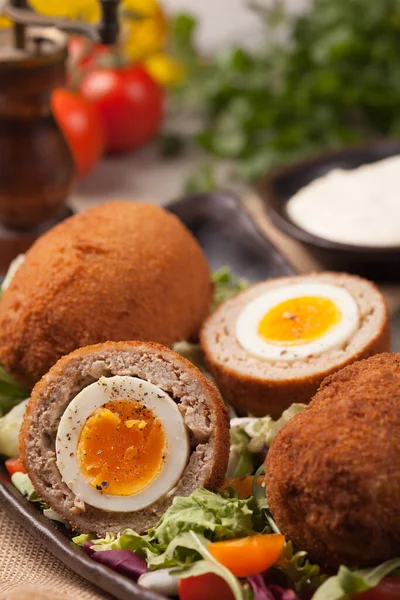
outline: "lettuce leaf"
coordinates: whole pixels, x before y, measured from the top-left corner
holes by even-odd
[[[29,396],[29,392],[21,386],[8,374],[4,368],[0,364],[0,417],[8,413],[11,409]],[[6,290],[19,267],[24,261],[24,255],[18,255],[11,263],[7,273],[0,287],[0,301],[4,291]]]
[[[263,459],[257,456],[268,448],[281,428],[293,417],[304,410],[306,404],[295,403],[285,410],[280,418],[275,421],[269,416],[258,418],[251,417],[233,418],[231,421],[230,440],[231,444],[229,461],[227,473],[227,477],[233,477],[237,478],[253,474],[257,465]]]
[[[31,502],[38,504],[42,511],[44,516],[50,520],[57,521],[63,524],[68,528],[70,528],[69,523],[63,519],[45,502],[41,498],[34,488],[32,482],[27,474],[20,472],[16,472],[11,477],[11,481],[14,486],[25,498]]]
[[[19,453],[18,444],[19,433],[28,400],[20,402],[4,416],[0,418],[0,454],[4,455],[7,457],[17,457]]]
[[[250,442],[250,438],[244,430],[240,427],[233,427],[231,425],[230,434],[230,451],[228,467],[226,476],[229,477],[239,478],[253,474],[255,469],[253,454],[249,451],[248,447]],[[240,420],[236,418],[231,420],[231,424]]]
[[[400,558],[396,558],[385,562],[378,566],[359,570],[353,571],[344,566],[340,567],[337,575],[329,578],[321,585],[312,597],[312,600],[350,600],[353,595],[359,593],[366,591],[375,587],[380,583],[383,578],[400,568]]]
[[[300,596],[307,595],[320,587],[322,583],[326,580],[327,576],[322,574],[319,566],[310,562],[306,551],[295,551],[291,541],[286,541],[284,547],[282,555],[277,566],[273,569],[279,569],[284,575],[288,585],[294,589]]]
[[[11,482],[17,489],[21,494],[31,502],[38,503],[46,507],[48,506],[43,502],[41,498],[34,488],[28,475],[24,473],[20,472],[15,472],[11,477]]]
[[[93,540],[91,548],[94,552],[109,550],[131,550],[146,559],[150,569],[167,568],[178,566],[187,565],[199,560],[202,556],[190,546],[185,547],[182,540],[193,538],[183,538],[188,532],[195,533],[209,541],[216,541],[247,536],[255,533],[252,520],[254,511],[258,509],[253,497],[247,500],[234,497],[221,496],[203,489],[198,489],[188,497],[176,497],[156,527],[148,531],[146,535],[141,536],[131,529],[127,529],[119,535],[109,534],[102,539]],[[73,538],[73,542],[82,546],[90,540],[90,536],[84,534]]]
[[[158,549],[151,544],[147,535],[141,536],[131,529],[127,529],[119,535],[107,534],[105,538],[93,540],[93,545],[91,549],[95,551],[117,550],[121,549],[133,551],[143,558],[147,557],[147,551],[157,553]],[[82,545],[91,539],[82,534],[81,536],[73,538],[73,542]]]
[[[172,504],[155,528],[148,532],[149,539],[156,543],[161,547],[165,547],[179,534],[188,531],[192,531],[202,534],[210,540],[215,541],[250,535],[253,531],[251,501],[238,498],[227,498],[203,489],[195,490],[189,497],[175,497]]]
[[[23,400],[29,397],[29,393],[25,388],[21,386],[8,374],[4,368],[0,364],[0,417],[8,413],[11,409],[19,404]]]
[[[209,540],[191,531],[180,536],[174,542],[175,547],[180,546],[185,548],[189,548],[201,556],[203,560],[199,560],[190,566],[172,570],[170,574],[180,579],[197,576],[207,573],[214,573],[224,579],[228,584],[232,591],[233,597],[237,600],[244,600],[244,596],[242,587],[239,581],[231,572],[215,559],[207,549]]]

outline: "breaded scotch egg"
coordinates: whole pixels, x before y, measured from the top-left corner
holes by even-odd
[[[173,501],[174,496],[187,496],[200,487],[215,490],[224,480],[229,454],[229,423],[228,412],[215,386],[192,364],[170,349],[151,342],[109,342],[76,350],[59,360],[35,387],[28,404],[20,434],[20,454],[32,483],[44,501],[78,530],[103,535],[109,532],[118,533],[129,527],[141,533],[155,525]]]
[[[376,564],[400,556],[400,354],[384,353],[355,363],[326,378],[309,406],[285,425],[272,443],[266,459],[266,488],[269,506],[280,530],[287,535],[317,563],[335,568],[341,564],[362,567]]]
[[[382,295],[373,283],[359,277],[341,273],[325,272],[271,279],[254,285],[221,305],[205,322],[201,331],[201,343],[210,369],[224,397],[242,414],[250,413],[256,416],[270,415],[276,419],[294,402],[308,403],[324,378],[349,363],[391,349],[387,305]]]
[[[41,237],[27,253],[24,261],[15,274],[0,303],[0,362],[20,381],[31,388],[60,357],[80,347],[110,340],[152,340],[168,346],[177,341],[195,337],[209,309],[212,293],[209,268],[202,250],[190,232],[175,216],[156,206],[126,202],[110,202],[90,209],[66,220]]]

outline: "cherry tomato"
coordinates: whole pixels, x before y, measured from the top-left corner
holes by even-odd
[[[101,118],[96,108],[79,95],[61,88],[54,91],[52,97],[52,105],[53,113],[69,144],[73,154],[77,170],[79,176],[85,176],[93,167],[98,160],[102,156],[104,149],[104,135]]]
[[[206,573],[206,574],[179,580],[179,600],[234,600],[234,596],[229,586],[224,579],[213,573]]]
[[[129,66],[120,68],[112,68],[104,67],[94,68],[84,75],[81,86],[81,93],[89,101],[95,104],[99,110],[103,122],[106,140],[106,150],[112,153],[126,152],[141,147],[153,138],[157,133],[161,125],[163,113],[163,93],[161,89],[145,70],[139,66]]]
[[[271,566],[277,561],[281,554],[285,543],[285,536],[278,534],[260,534],[242,538],[216,542],[209,544],[208,550],[214,557],[218,561],[232,572],[236,577],[245,577],[262,572]]]
[[[388,577],[382,580],[380,584],[374,588],[365,592],[358,594],[352,596],[353,600],[400,600],[400,577]]]
[[[11,458],[6,460],[5,462],[5,466],[10,475],[12,475],[17,472],[26,473],[26,471],[19,457],[14,457],[16,458]]]

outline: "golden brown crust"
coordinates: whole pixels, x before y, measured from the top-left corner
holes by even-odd
[[[215,354],[205,332],[208,320],[212,315],[204,322],[200,335],[200,341],[209,369],[216,381],[224,399],[233,405],[239,415],[246,415],[263,416],[268,415],[278,419],[284,410],[294,403],[308,403],[317,391],[321,383],[326,377],[349,364],[376,354],[390,351],[390,327],[388,310],[384,297],[380,295],[381,301],[385,311],[384,321],[378,333],[361,350],[342,362],[317,373],[300,378],[283,380],[276,380],[247,376],[228,367],[214,358]],[[218,310],[223,310],[223,304]]]
[[[208,312],[212,294],[209,269],[204,254],[194,237],[176,217],[159,207],[129,202],[112,202],[93,208],[68,219],[43,236],[33,245],[0,302],[0,362],[21,382],[31,388],[49,368],[62,356],[80,347],[110,340],[127,340],[132,339],[155,340],[168,346],[179,340],[194,338]]]
[[[266,486],[269,505],[279,528],[287,535],[316,562],[335,568],[341,564],[352,566],[374,565],[400,555],[400,471],[398,467],[400,452],[400,354],[384,353],[350,365],[324,380],[319,391],[305,411],[292,419],[279,433],[272,444],[266,459]]]
[[[158,353],[172,363],[178,361],[191,380],[199,381],[203,389],[205,388],[210,410],[213,414],[214,422],[212,433],[213,452],[208,467],[208,472],[202,479],[198,487],[204,487],[210,490],[216,490],[223,483],[228,463],[230,444],[228,411],[216,387],[202,375],[200,371],[190,362],[173,351],[157,343],[149,342],[135,341],[131,342],[110,342],[90,346],[79,349],[66,356],[62,357],[42,379],[35,386],[26,410],[20,433],[19,442],[21,458],[35,488],[57,512],[75,528],[80,529],[83,522],[60,503],[52,505],[52,499],[45,496],[46,490],[43,484],[41,472],[31,463],[28,445],[30,436],[30,430],[38,414],[42,414],[46,407],[48,389],[52,382],[62,375],[67,367],[72,363],[81,360],[97,351],[116,353],[139,351]],[[173,499],[171,498],[165,500],[164,512]],[[155,525],[162,514],[157,514],[151,526]],[[98,534],[102,532],[98,530],[91,529]],[[132,525],[125,522],[125,527]]]

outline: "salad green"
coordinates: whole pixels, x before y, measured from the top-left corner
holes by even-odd
[[[205,112],[205,123],[193,138],[210,156],[190,180],[191,189],[210,189],[217,184],[210,164],[216,157],[231,160],[233,176],[247,180],[257,178],[276,166],[330,148],[386,137],[397,139],[400,131],[400,88],[398,75],[400,48],[400,2],[396,0],[367,1],[363,0],[312,0],[307,12],[289,12],[285,0],[263,3],[255,1],[250,4],[260,17],[265,33],[260,43],[252,50],[239,45],[207,57],[200,56],[196,49],[195,41],[197,22],[187,14],[178,16],[172,26],[172,49],[186,67],[189,79],[176,96],[177,110]]]
[[[270,446],[275,436],[285,424],[294,416],[303,411],[306,405],[302,404],[294,404],[283,412],[281,417],[276,421],[268,416],[260,418],[249,417],[235,418],[231,420],[231,428],[230,432],[231,440],[231,446],[227,477],[241,477],[253,474],[258,465],[259,457],[256,456]]]
[[[233,275],[230,267],[224,266],[212,272],[212,280],[214,284],[214,295],[211,309],[213,310],[219,306],[223,302],[237,295],[241,291],[247,288],[249,284],[247,280],[242,278],[238,278]]]
[[[225,579],[230,586],[236,598],[244,598],[245,591],[239,581],[207,552],[207,545],[212,542],[254,535],[260,532],[270,533],[271,529],[263,511],[261,511],[254,497],[244,500],[225,493],[221,495],[202,489],[194,491],[188,498],[177,497],[155,528],[141,536],[129,528],[119,535],[108,535],[101,539],[90,540],[90,536],[83,534],[73,538],[74,543],[82,546],[92,540],[91,550],[97,552],[113,550],[130,550],[145,559],[150,570],[171,569],[170,573],[179,578],[189,577],[206,573],[216,573]],[[309,563],[306,553],[295,551],[291,543],[287,542],[281,559],[276,569],[285,580],[289,588],[302,592],[316,589],[323,579],[318,566]]]
[[[185,564],[190,557],[185,554],[183,558],[175,553],[175,548],[182,548],[175,543],[179,537],[188,532],[195,532],[209,541],[217,541],[247,536],[254,533],[252,518],[257,509],[253,498],[246,500],[235,497],[224,497],[204,489],[198,489],[187,497],[175,497],[172,504],[163,516],[156,527],[148,531],[146,535],[140,537],[134,530],[128,529],[118,536],[107,536],[102,539],[94,541],[93,550],[98,551],[116,549],[126,549],[138,552],[146,558],[150,568],[163,568]],[[82,546],[89,539],[78,535],[73,541]]]
[[[19,455],[18,445],[18,441],[20,429],[25,410],[28,400],[24,400],[15,406],[4,416],[0,418],[0,454],[1,454],[7,457],[15,457]]]
[[[22,386],[16,383],[12,376],[7,373],[4,368],[0,364],[0,417],[7,413],[14,407],[29,396],[29,392]]]
[[[35,503],[39,506],[43,513],[43,515],[51,520],[60,522],[69,528],[69,524],[63,519],[50,507],[42,499],[35,489],[27,473],[17,472],[10,477],[13,484],[24,497],[31,502]]]
[[[375,587],[381,582],[384,577],[391,574],[400,568],[400,558],[387,561],[375,567],[352,571],[344,566],[340,567],[337,575],[326,580],[313,596],[312,600],[351,600],[351,595],[366,591]]]

